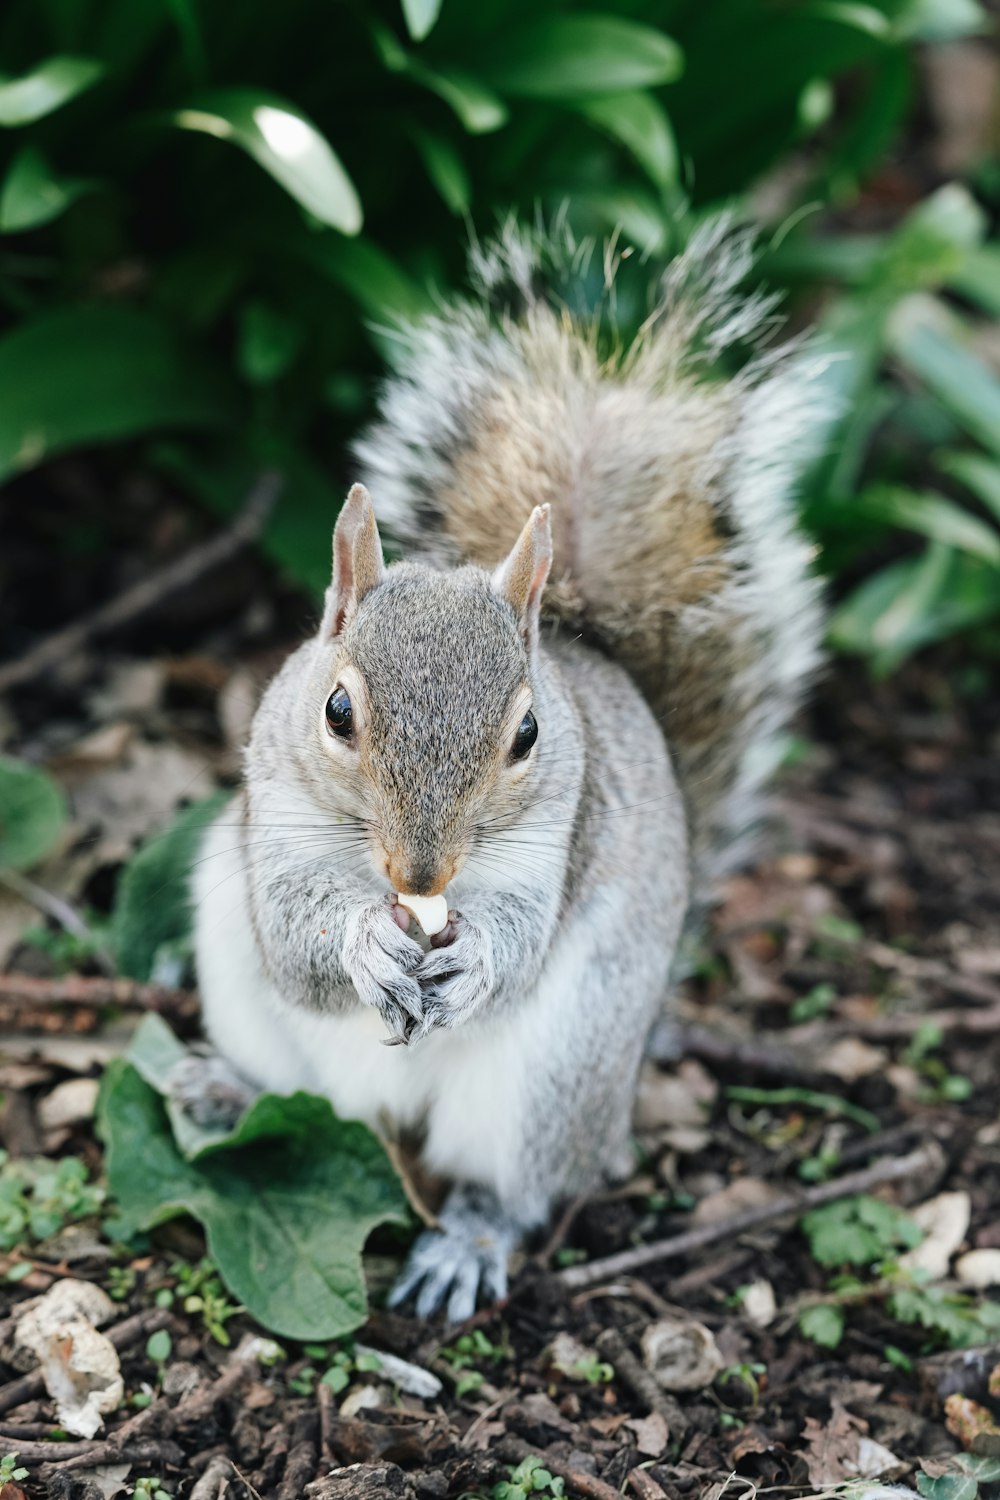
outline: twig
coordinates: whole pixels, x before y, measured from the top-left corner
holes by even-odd
[[[663,1240],[635,1248],[582,1265],[566,1268],[555,1274],[563,1284],[573,1289],[582,1288],[607,1278],[630,1273],[645,1266],[686,1254],[723,1240],[731,1240],[761,1225],[791,1215],[798,1216],[808,1210],[850,1195],[869,1192],[875,1187],[932,1173],[940,1159],[937,1148],[925,1145],[900,1158],[883,1160],[870,1167],[800,1192],[786,1194],[773,1202]]]
[[[628,1346],[619,1328],[608,1327],[597,1336],[596,1345],[598,1352],[613,1365],[616,1374],[630,1389],[646,1411],[659,1413],[667,1423],[670,1437],[682,1443],[690,1426],[678,1401],[660,1387],[655,1378]]]
[[[172,1323],[174,1318],[168,1310],[156,1308],[137,1314],[106,1331],[106,1335],[118,1351],[126,1348],[143,1336],[148,1335]],[[44,1393],[45,1385],[41,1373],[36,1371],[12,1381],[0,1388],[0,1414],[36,1398]]]
[[[224,1495],[227,1484],[233,1473],[233,1466],[228,1457],[217,1455],[210,1460],[207,1467],[190,1492],[189,1500],[217,1500]]]
[[[277,473],[268,470],[258,478],[241,510],[230,525],[72,624],[48,636],[22,657],[0,666],[0,691],[6,691],[31,679],[48,668],[58,665],[79,651],[94,638],[117,628],[149,610],[169,595],[195,582],[258,536],[279,495],[283,481]]]
[[[154,1011],[183,1019],[193,1019],[198,1013],[198,1001],[195,992],[135,981],[130,979],[71,975],[60,978],[42,978],[18,974],[0,975],[0,1005],[30,1008],[58,1005],[89,1007],[114,1006]]]
[[[0,882],[15,894],[53,920],[66,931],[91,945],[93,959],[105,974],[114,974],[114,964],[110,954],[98,946],[93,933],[85,921],[70,903],[48,891],[32,880],[16,871],[8,869],[0,872]]]

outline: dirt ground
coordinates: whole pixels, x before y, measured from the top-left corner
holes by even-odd
[[[1000,1331],[974,1309],[999,1304],[957,1282],[964,1252],[1000,1249],[1000,717],[995,681],[942,655],[879,685],[849,662],[828,671],[775,798],[777,832],[767,859],[729,881],[670,1019],[655,1033],[639,1096],[636,1174],[626,1186],[570,1208],[517,1270],[509,1301],[456,1330],[376,1309],[358,1339],[438,1377],[437,1394],[409,1395],[382,1370],[351,1368],[342,1390],[320,1379],[335,1351],[282,1342],[285,1356],[270,1364],[246,1315],[222,1313],[227,1344],[179,1265],[197,1263],[204,1248],[193,1224],[170,1225],[125,1258],[86,1220],[0,1260],[22,1278],[4,1286],[0,1341],[0,1452],[16,1452],[29,1474],[0,1495],[94,1500],[154,1478],[174,1497],[488,1497],[534,1454],[568,1496],[698,1497],[811,1494],[861,1476],[932,1489],[961,1454],[1000,1454]],[[32,875],[33,890],[0,890],[0,1130],[11,1156],[77,1155],[99,1176],[102,1161],[90,1119],[100,1064],[126,1044],[143,996],[109,988],[99,951],[84,957],[61,937],[67,911],[98,925],[128,854],[185,803],[234,778],[257,685],[308,625],[310,606],[243,551],[198,586],[166,597],[133,624],[23,685],[0,706],[4,750],[47,764],[70,795],[73,825],[58,856]],[[64,464],[8,493],[19,511],[0,565],[0,631],[14,657],[62,619],[70,621],[213,529],[142,476]],[[126,1399],[92,1442],[58,1434],[51,1401],[10,1349],[19,1304],[68,1275],[100,1284],[116,1302],[108,1330],[121,1351]],[[924,1224],[945,1243],[944,1263],[929,1281],[942,1313],[892,1302],[893,1269],[821,1261],[797,1211],[765,1219],[775,1201],[861,1171],[879,1199],[912,1208],[937,1199]],[[369,1275],[376,1308],[406,1246],[386,1230],[370,1242]],[[700,1227],[701,1247],[634,1265],[591,1265]],[[819,1307],[844,1322],[836,1348],[804,1336],[799,1320]],[[65,550],[82,493],[95,520]],[[193,1008],[174,997],[174,1023],[191,1032]],[[739,1233],[749,1209],[764,1221]]]

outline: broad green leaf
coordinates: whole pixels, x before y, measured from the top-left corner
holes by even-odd
[[[65,802],[60,788],[46,772],[25,763],[3,756],[0,760],[0,869],[26,869],[40,862],[51,850],[58,839],[66,818]]]
[[[210,1254],[229,1290],[261,1324],[282,1336],[311,1341],[337,1338],[362,1325],[368,1308],[360,1253],[370,1232],[382,1222],[407,1223],[405,1196],[381,1144],[363,1124],[337,1120],[327,1101],[304,1094],[259,1097],[232,1132],[187,1162],[174,1142],[162,1100],[130,1064],[118,1058],[106,1072],[99,1103],[99,1130],[106,1145],[109,1188],[123,1212],[118,1231],[127,1236],[187,1212],[203,1223]]]
[[[918,532],[928,538],[977,556],[994,565],[1000,565],[1000,533],[977,517],[941,495],[931,492],[917,492],[902,486],[880,485],[866,490],[858,498],[859,509],[877,519]]]
[[[359,232],[363,221],[361,204],[353,184],[328,142],[305,115],[279,96],[255,89],[232,88],[210,92],[172,115],[173,122],[182,128],[201,132],[235,144],[248,153],[308,211],[323,223],[351,236]]]
[[[17,79],[0,73],[0,126],[15,127],[27,124],[51,114],[75,97],[94,85],[105,72],[104,63],[85,57],[62,55],[51,57]]]
[[[556,101],[660,85],[675,80],[683,69],[683,56],[676,43],[657,29],[615,16],[578,13],[544,16],[500,35],[481,69],[499,90],[512,96]]]
[[[0,233],[10,233],[36,228],[57,218],[79,197],[95,189],[99,184],[91,179],[60,177],[36,148],[27,145],[12,161],[0,193]]]
[[[235,414],[231,391],[216,375],[204,352],[189,351],[164,321],[130,307],[97,301],[76,307],[61,308],[24,322],[0,340],[0,481],[71,447],[116,440],[155,430],[229,425]]]
[[[677,181],[678,169],[677,149],[668,117],[657,99],[643,90],[631,90],[578,101],[576,107],[592,123],[623,144],[658,186],[665,187]]]
[[[579,215],[588,213],[596,219],[604,232],[622,231],[622,245],[631,244],[644,253],[655,254],[664,250],[668,240],[668,227],[663,210],[653,194],[639,188],[609,188],[592,192],[581,191],[575,195],[573,203],[574,212]]]
[[[471,189],[468,174],[460,156],[445,138],[427,131],[417,130],[414,134],[414,140],[432,182],[451,212],[459,216],[465,215],[470,209]]]
[[[817,1305],[803,1310],[799,1317],[798,1323],[799,1329],[803,1336],[826,1348],[835,1348],[840,1344],[844,1329],[844,1313],[841,1307],[834,1305]]]
[[[1000,383],[984,363],[960,343],[964,331],[960,322],[932,300],[914,296],[900,304],[889,323],[889,343],[892,350],[909,371],[919,377],[943,403],[968,432],[993,451],[1000,453]]]
[[[186,809],[166,831],[150,841],[130,860],[118,883],[112,926],[112,948],[120,972],[143,982],[150,978],[159,951],[185,944],[190,937],[191,919],[189,880],[204,832],[225,805],[230,793],[220,792]]]
[[[809,8],[812,14],[858,30],[881,40],[889,37],[891,30],[890,23],[886,15],[875,6],[862,3],[858,0],[813,0]]]
[[[417,41],[421,41],[430,33],[438,18],[442,5],[442,0],[402,0],[402,8],[410,36]]]
[[[937,456],[937,462],[942,471],[963,483],[987,506],[1000,522],[1000,464],[983,456],[969,452],[946,452]]]

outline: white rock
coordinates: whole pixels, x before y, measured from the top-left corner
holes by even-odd
[[[726,1364],[710,1330],[699,1322],[674,1319],[663,1319],[647,1326],[641,1341],[644,1361],[661,1387],[672,1392],[705,1389]]]
[[[387,1388],[369,1385],[356,1385],[346,1394],[339,1407],[339,1415],[345,1419],[356,1416],[363,1410],[383,1408],[387,1404],[388,1394]]]
[[[925,1234],[925,1240],[899,1258],[899,1265],[909,1272],[921,1271],[931,1281],[942,1280],[948,1273],[951,1258],[962,1243],[968,1230],[971,1212],[971,1202],[968,1194],[963,1191],[942,1193],[911,1210],[911,1215]]]
[[[54,1130],[86,1121],[93,1117],[100,1085],[98,1079],[76,1078],[61,1082],[39,1101],[37,1112],[40,1123],[45,1130]]]
[[[427,936],[435,935],[444,929],[448,921],[448,904],[444,895],[425,897],[399,892],[397,896],[398,903],[410,913]]]
[[[377,1359],[379,1363],[379,1373],[400,1390],[422,1399],[432,1399],[439,1395],[443,1387],[442,1382],[436,1375],[422,1367],[390,1353],[357,1342],[355,1346],[356,1353]]]
[[[742,1297],[742,1309],[748,1319],[758,1327],[767,1327],[773,1320],[777,1311],[775,1295],[771,1283],[763,1278],[751,1283],[744,1289]]]
[[[961,1256],[956,1262],[955,1269],[957,1279],[963,1284],[979,1289],[985,1289],[1000,1285],[1000,1249],[983,1248],[970,1251]]]
[[[53,1286],[47,1294],[31,1303],[15,1325],[15,1341],[35,1353],[45,1385],[56,1404],[58,1423],[72,1434],[91,1439],[103,1424],[103,1415],[116,1409],[124,1398],[124,1386],[118,1354],[110,1340],[97,1330],[93,1323],[105,1321],[114,1313],[114,1304],[98,1286],[66,1278]]]

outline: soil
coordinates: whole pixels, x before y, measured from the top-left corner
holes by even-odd
[[[768,857],[728,881],[670,1018],[654,1035],[637,1114],[638,1167],[630,1183],[570,1209],[518,1267],[509,1300],[456,1329],[377,1309],[358,1338],[438,1375],[443,1387],[432,1399],[402,1393],[378,1371],[355,1372],[342,1392],[318,1381],[332,1354],[283,1341],[285,1358],[265,1363],[245,1314],[228,1319],[224,1346],[180,1295],[164,1308],[180,1260],[196,1263],[204,1249],[194,1225],[169,1225],[125,1261],[85,1226],[5,1258],[31,1268],[1,1298],[0,1361],[8,1357],[16,1307],[68,1274],[114,1293],[127,1399],[91,1444],[54,1435],[54,1407],[16,1364],[0,1365],[0,1450],[21,1453],[24,1495],[79,1500],[120,1493],[151,1475],[174,1497],[485,1497],[533,1454],[571,1496],[701,1497],[810,1494],[860,1476],[927,1486],[962,1455],[1000,1452],[1000,1334],[976,1338],[978,1353],[954,1352],[942,1330],[902,1319],[885,1286],[894,1269],[819,1264],[797,1214],[719,1239],[698,1251],[571,1286],[561,1274],[766,1202],[925,1149],[913,1177],[873,1191],[910,1209],[946,1193],[968,1210],[933,1288],[960,1298],[955,1254],[1000,1248],[1000,700],[987,675],[943,653],[878,684],[856,663],[835,663],[800,727],[799,753],[780,781]],[[109,908],[126,854],[192,796],[192,780],[232,783],[256,687],[308,625],[313,608],[246,551],[197,589],[164,599],[139,622],[15,691],[0,710],[5,749],[49,765],[67,786],[75,820],[65,848],[32,878],[91,922]],[[58,465],[10,490],[0,601],[12,656],[212,531],[181,502],[109,462],[100,466]],[[67,1080],[95,1078],[139,1014],[135,1007],[58,1003],[56,986],[43,1004],[0,998],[3,1145],[13,1154],[80,1155],[97,1174],[102,1161],[89,1118],[52,1123],[52,1092]],[[99,978],[101,960],[22,940],[25,925],[59,926],[8,893],[0,904],[0,973],[55,980],[68,969]],[[104,513],[90,524],[110,544],[58,552],[61,580],[44,565],[82,488]],[[688,1378],[660,1383],[649,1367],[649,1343],[662,1324],[681,1340]],[[387,1231],[372,1240],[367,1263],[376,1308],[405,1247]],[[814,1307],[843,1309],[843,1335],[832,1349],[804,1336],[799,1317]],[[158,1327],[170,1334],[167,1360],[151,1359],[146,1343]]]

